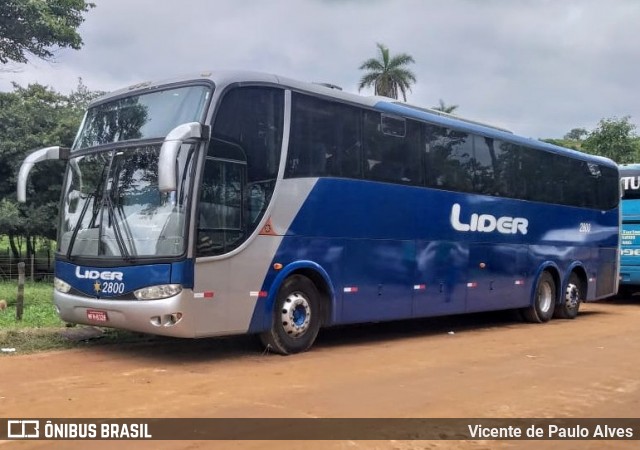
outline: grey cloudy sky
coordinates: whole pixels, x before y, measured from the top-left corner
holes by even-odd
[[[145,80],[165,78],[203,70],[242,69],[264,71],[302,80],[330,82],[342,86],[346,91],[357,92],[360,62],[376,54],[376,41],[386,44],[392,53],[405,52],[414,56],[417,82],[407,99],[418,106],[435,106],[441,98],[448,104],[460,105],[457,114],[512,129],[515,133],[538,138],[561,137],[573,127],[595,128],[600,119],[630,115],[632,123],[640,124],[640,0],[212,0],[92,0],[98,5],[88,13],[80,31],[85,44],[81,51],[58,51],[55,64],[34,60],[29,64],[0,70],[0,91],[11,90],[11,80],[23,85],[38,81],[66,94],[75,88],[79,76],[91,90],[112,90]]]

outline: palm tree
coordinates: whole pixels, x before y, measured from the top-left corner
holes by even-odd
[[[415,62],[412,56],[402,53],[391,57],[388,48],[382,44],[376,43],[380,53],[379,58],[371,58],[362,63],[359,69],[368,71],[360,80],[359,87],[359,91],[366,87],[373,86],[375,95],[380,95],[398,99],[398,92],[402,93],[403,100],[406,101],[406,92],[411,90],[411,85],[416,82],[416,78],[413,72],[406,68],[407,65]]]
[[[446,105],[442,99],[439,100],[439,105],[437,106],[432,107],[432,109],[443,112],[449,114],[453,114],[453,112],[460,106],[456,105]]]

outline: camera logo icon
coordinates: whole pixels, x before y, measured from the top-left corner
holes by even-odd
[[[7,437],[10,439],[35,439],[39,438],[40,434],[40,424],[39,420],[8,420],[8,428]]]

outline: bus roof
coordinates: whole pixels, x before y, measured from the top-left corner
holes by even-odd
[[[434,114],[439,116],[451,118],[455,120],[460,120],[466,122],[491,128],[513,134],[513,132],[507,129],[483,122],[467,118],[462,117],[441,111],[431,108],[427,108],[414,105],[404,102],[397,101],[393,103],[406,107],[411,108],[431,114]]]
[[[527,146],[546,150],[554,153],[569,154],[575,158],[618,168],[615,162],[607,158],[588,154],[562,147],[532,138],[519,136],[506,129],[429,108],[420,107],[391,98],[380,96],[364,96],[337,89],[335,85],[328,83],[304,82],[273,74],[250,71],[206,71],[194,74],[157,81],[147,81],[108,93],[90,103],[89,107],[106,102],[118,97],[139,94],[162,87],[189,82],[203,82],[212,83],[219,88],[234,84],[272,84],[320,96],[336,99],[350,104],[372,108],[384,113],[426,121],[434,124]]]

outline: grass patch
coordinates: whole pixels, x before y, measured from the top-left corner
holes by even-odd
[[[53,295],[53,287],[52,283],[38,282],[26,282],[24,288],[24,304],[22,321],[16,320],[17,282],[0,282],[0,299],[6,300],[8,307],[4,310],[0,311],[0,330],[6,330],[30,328],[60,327],[64,326],[64,322],[59,319],[52,301]]]
[[[0,358],[4,355],[21,354],[57,349],[82,348],[93,345],[132,343],[149,341],[153,336],[120,330],[81,326],[68,327],[58,316],[53,305],[53,288],[52,283],[40,282],[26,282],[24,288],[24,308],[22,321],[16,320],[17,282],[0,282],[0,299],[7,301],[8,307],[4,310],[0,310],[0,348],[15,349],[15,352],[0,352]]]
[[[20,355],[42,351],[79,348],[85,348],[93,346],[116,344],[129,344],[149,342],[159,338],[153,336],[121,330],[81,326],[69,328],[65,327],[49,328],[26,328],[6,330],[0,329],[0,349],[16,349],[12,351],[0,351],[0,357],[10,355]]]
[[[7,349],[15,349],[16,354],[32,353],[38,351],[72,348],[79,344],[63,336],[62,332],[62,328],[36,328],[32,329],[24,328],[22,329],[0,330],[0,348]],[[2,353],[9,355],[14,353],[6,353]]]

